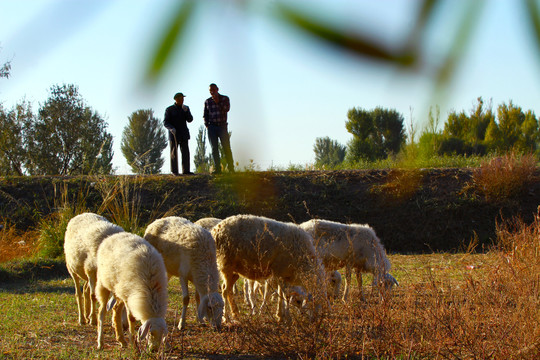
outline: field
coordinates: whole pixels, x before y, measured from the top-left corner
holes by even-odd
[[[103,178],[4,178],[0,182],[0,260],[0,359],[181,359],[289,359],[535,359],[540,357],[540,221],[536,209],[540,203],[540,185],[537,167],[532,164],[525,173],[516,166],[502,166],[498,162],[478,171],[467,169],[436,169],[428,171],[354,171],[295,173],[249,173],[226,176]],[[169,285],[170,298],[167,319],[169,331],[165,347],[155,354],[148,354],[143,347],[121,349],[114,339],[109,315],[106,319],[104,351],[96,350],[96,329],[90,325],[78,326],[73,284],[67,273],[61,252],[65,224],[73,214],[84,211],[100,212],[130,231],[140,233],[151,219],[167,215],[183,216],[193,220],[205,216],[225,217],[237,213],[253,213],[289,221],[303,221],[311,217],[366,223],[373,226],[387,248],[393,268],[391,272],[401,284],[387,297],[371,287],[371,274],[363,277],[365,300],[361,300],[355,281],[349,302],[336,300],[320,318],[312,321],[293,310],[291,320],[280,324],[274,316],[275,304],[270,305],[260,314],[251,316],[244,305],[239,323],[226,324],[220,333],[196,321],[193,305],[188,310],[188,328],[180,332],[176,327],[180,316],[181,292],[178,280],[173,278]],[[243,304],[240,292],[237,303]]]
[[[361,301],[355,286],[350,302],[335,301],[329,313],[313,324],[293,310],[291,323],[278,323],[273,314],[273,305],[259,315],[249,316],[245,304],[240,323],[226,325],[220,333],[196,322],[194,307],[188,310],[188,328],[184,331],[177,330],[181,300],[181,291],[177,279],[172,280],[169,287],[170,299],[167,321],[170,330],[165,349],[156,354],[148,354],[143,350],[121,349],[114,339],[112,327],[105,326],[105,350],[96,350],[96,329],[90,325],[78,326],[72,279],[63,275],[41,280],[37,268],[34,279],[1,285],[0,332],[1,359],[63,359],[116,358],[167,359],[196,358],[229,359],[296,358],[471,359],[508,359],[515,358],[534,359],[540,355],[540,326],[539,321],[540,268],[538,240],[529,241],[537,228],[524,227],[512,243],[515,250],[508,252],[498,250],[483,254],[464,253],[458,254],[392,255],[393,273],[400,283],[390,297],[382,298],[370,287],[370,276],[364,276],[365,301]],[[110,316],[105,322],[110,325]]]

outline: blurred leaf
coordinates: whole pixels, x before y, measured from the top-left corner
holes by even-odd
[[[419,53],[418,46],[420,42],[422,35],[425,31],[426,26],[429,20],[434,13],[435,5],[441,2],[437,0],[424,0],[420,8],[417,20],[413,29],[410,34],[409,38],[406,44],[405,49],[410,52]]]
[[[339,48],[350,51],[359,55],[380,61],[387,61],[408,66],[412,65],[416,60],[415,54],[404,52],[394,52],[385,48],[381,45],[364,37],[359,34],[353,36],[332,28],[314,20],[295,10],[290,7],[281,4],[276,7],[278,14],[289,24],[315,37]]]
[[[454,74],[459,60],[463,59],[463,54],[468,43],[472,38],[473,28],[479,23],[478,19],[485,1],[483,0],[465,2],[467,3],[467,8],[463,13],[462,18],[456,20],[461,22],[458,27],[458,30],[454,37],[453,42],[449,49],[447,56],[437,73],[434,80],[435,84],[436,94],[440,93],[442,89],[448,82]]]
[[[151,53],[155,55],[151,60],[148,67],[146,77],[150,82],[154,82],[161,73],[168,60],[170,59],[175,47],[181,45],[181,37],[185,30],[189,19],[194,11],[196,0],[186,0],[180,4],[172,21],[161,37],[161,41],[157,45],[156,50]]]
[[[538,1],[534,0],[526,0],[527,14],[529,15],[529,19],[532,27],[531,31],[536,40],[537,46],[540,51],[540,12],[538,4]]]

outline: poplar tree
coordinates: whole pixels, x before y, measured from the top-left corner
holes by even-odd
[[[156,174],[160,172],[164,162],[162,155],[163,150],[167,147],[167,139],[161,123],[154,115],[153,110],[147,109],[145,110],[138,110],[132,113],[128,118],[128,124],[123,131],[121,145],[121,150],[131,168],[134,173],[143,174]]]

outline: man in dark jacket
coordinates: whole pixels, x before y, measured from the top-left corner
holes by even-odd
[[[169,143],[171,151],[170,157],[171,159],[171,171],[174,175],[178,175],[178,146],[180,146],[182,157],[182,170],[183,174],[193,174],[190,170],[190,157],[188,143],[190,136],[187,123],[193,121],[193,117],[188,106],[183,104],[185,95],[182,93],[177,93],[173,96],[176,103],[166,108],[164,119],[164,125],[169,131]]]

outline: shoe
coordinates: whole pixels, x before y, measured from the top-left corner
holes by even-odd
[[[183,175],[194,175],[194,173],[192,172],[185,172],[187,173],[183,173]]]

